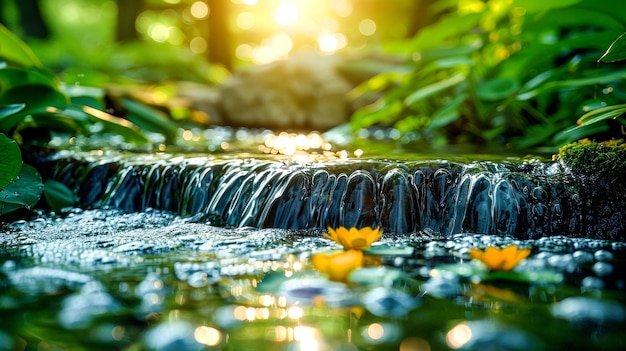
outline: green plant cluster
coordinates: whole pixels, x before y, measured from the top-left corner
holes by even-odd
[[[357,110],[352,119],[352,128],[358,129],[375,125],[395,128],[436,145],[456,143],[505,145],[521,149],[539,146],[553,147],[586,137],[620,135],[626,122],[621,116],[626,110],[626,66],[605,63],[626,58],[625,39],[620,36],[626,28],[626,4],[618,0],[597,1],[587,0],[487,0],[455,0],[437,2],[430,8],[441,19],[417,33],[414,38],[386,47],[390,52],[408,58],[405,64],[395,70],[379,74],[359,86],[354,92],[353,97],[377,96],[374,102]],[[573,124],[580,115],[579,126]]]
[[[23,164],[21,151],[35,147],[45,148],[55,133],[70,136],[100,134],[113,134],[121,137],[130,145],[147,148],[151,147],[151,141],[144,131],[151,131],[163,135],[166,143],[173,144],[177,136],[177,125],[155,109],[128,99],[123,99],[122,104],[127,113],[124,119],[105,112],[104,91],[98,88],[63,85],[55,75],[48,72],[26,44],[0,24],[0,150],[2,154],[0,162],[0,215],[24,208],[30,208],[38,202],[42,194],[50,207],[57,211],[74,204],[75,197],[71,190],[60,183],[51,181],[42,184],[41,176],[33,167]]]

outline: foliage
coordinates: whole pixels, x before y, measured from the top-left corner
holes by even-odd
[[[150,141],[141,128],[164,135],[167,143],[175,143],[177,134],[177,126],[156,110],[132,101],[125,101],[124,105],[129,112],[126,120],[105,112],[104,92],[102,89],[77,86],[69,86],[62,84],[58,78],[43,68],[28,46],[12,33],[0,25],[0,40],[3,44],[0,48],[0,134],[0,150],[3,156],[0,166],[1,215],[23,207],[30,208],[37,202],[43,193],[50,207],[57,211],[74,203],[72,192],[60,183],[45,182],[45,191],[40,176],[34,168],[22,164],[20,148],[47,147],[53,135],[58,134],[70,137],[80,135],[111,134],[123,137],[128,144],[137,147],[151,147]],[[139,122],[141,127],[136,126],[129,118]]]
[[[22,164],[21,154],[16,142],[0,133],[0,152],[3,156],[0,160],[0,216],[23,207],[31,207],[37,202],[42,192],[41,178],[35,169],[27,165]]]
[[[394,127],[407,134],[411,133],[436,144],[457,143],[471,143],[504,144],[520,148],[542,145],[559,145],[588,136],[615,132],[607,120],[617,119],[619,125],[626,123],[620,116],[626,109],[622,103],[626,97],[625,85],[626,69],[618,65],[602,65],[597,62],[611,42],[615,41],[603,58],[603,62],[624,58],[622,38],[615,40],[625,29],[626,7],[614,0],[597,4],[590,0],[541,1],[537,0],[491,1],[460,0],[439,3],[432,8],[442,19],[418,33],[414,38],[386,47],[390,52],[408,58],[405,64],[394,71],[379,74],[361,85],[353,92],[353,97],[379,94],[375,102],[360,109],[353,115],[352,126],[356,129],[377,125]],[[570,128],[576,117],[587,112],[594,115],[585,115],[577,128]]]

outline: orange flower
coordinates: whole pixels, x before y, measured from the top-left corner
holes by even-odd
[[[340,227],[335,230],[329,227],[327,227],[329,234],[325,234],[324,237],[332,240],[343,246],[346,251],[351,249],[358,250],[363,250],[369,248],[373,242],[377,241],[382,236],[382,230],[378,229],[374,229],[367,227],[360,229],[352,228],[348,229],[344,227]]]
[[[491,271],[509,271],[511,270],[530,254],[530,249],[519,249],[516,245],[511,245],[503,249],[492,246],[487,247],[484,251],[473,248],[470,249],[470,258],[478,260],[485,264]]]
[[[356,250],[348,250],[346,251],[341,251],[330,254],[317,254],[312,256],[311,261],[314,267],[319,271],[328,275],[331,281],[346,281],[350,272],[362,266],[363,252]]]

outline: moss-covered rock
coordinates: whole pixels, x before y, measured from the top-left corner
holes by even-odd
[[[587,227],[595,227],[591,232],[601,232],[604,238],[623,240],[626,228],[626,143],[622,139],[602,142],[597,142],[586,139],[567,145],[560,149],[557,158],[572,174],[579,187],[585,208],[583,221],[587,222]]]

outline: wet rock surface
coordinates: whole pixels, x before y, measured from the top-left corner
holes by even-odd
[[[329,226],[381,227],[387,232],[398,234],[428,231],[445,236],[466,232],[514,236],[521,240],[558,235],[601,239],[624,240],[626,233],[625,210],[612,202],[589,201],[587,188],[595,185],[583,183],[560,163],[523,160],[460,163],[441,160],[401,162],[378,160],[351,160],[299,162],[256,158],[242,159],[169,155],[148,156],[113,153],[95,158],[84,154],[61,153],[43,162],[40,167],[44,176],[67,184],[78,195],[81,208],[111,206],[129,212],[144,211],[150,208],[168,211],[219,227],[244,227],[296,229],[323,229]]]
[[[61,215],[48,214],[32,220],[6,223],[0,239],[0,345],[9,350],[33,350],[48,347],[56,350],[105,349],[203,350],[216,347],[232,350],[291,350],[304,342],[316,341],[322,348],[367,349],[396,350],[402,345],[426,345],[431,349],[482,349],[493,346],[500,350],[542,349],[588,349],[621,350],[626,346],[626,283],[623,274],[626,264],[626,244],[622,242],[558,236],[524,240],[508,236],[461,233],[445,237],[419,232],[406,235],[385,234],[375,246],[390,248],[380,259],[384,266],[362,271],[360,279],[375,277],[375,286],[353,285],[330,282],[310,267],[309,255],[332,245],[319,230],[299,230],[216,227],[157,210],[127,213],[112,209],[96,210],[77,210]],[[523,282],[470,278],[447,271],[443,267],[469,261],[468,248],[503,247],[511,244],[532,249],[532,255],[515,269],[529,278]],[[557,280],[541,278],[544,272],[561,277]],[[410,254],[392,248],[411,248]]]

